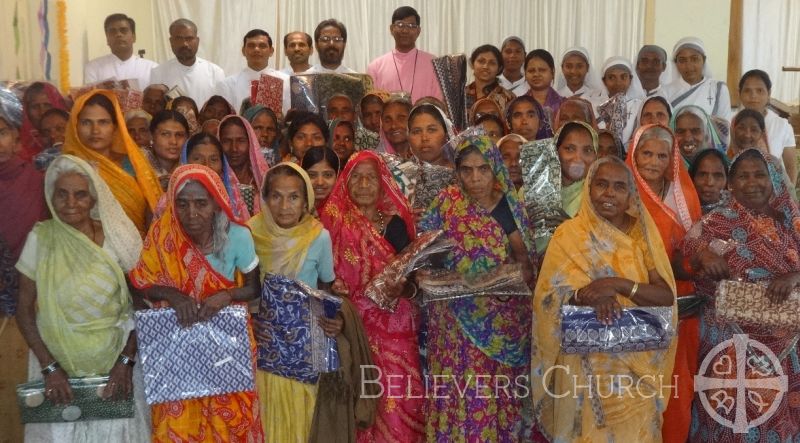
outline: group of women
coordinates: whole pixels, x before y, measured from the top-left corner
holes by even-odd
[[[591,81],[587,51],[575,47],[562,57],[563,82],[554,87],[554,60],[546,50],[530,51],[523,66],[530,89],[518,97],[498,84],[503,62],[500,50],[485,44],[471,54],[476,80],[466,88],[470,128],[453,128],[447,106],[430,97],[413,104],[404,97],[373,90],[358,104],[359,120],[349,99],[329,125],[319,114],[291,112],[284,118],[259,105],[237,113],[214,97],[201,109],[182,97],[154,116],[140,111],[123,114],[114,93],[97,89],[75,99],[65,126],[63,144],[41,172],[29,162],[42,151],[39,127],[48,107],[66,107],[50,84],[31,85],[23,103],[23,121],[0,115],[0,175],[6,207],[19,209],[2,218],[2,234],[3,382],[44,381],[46,399],[58,405],[72,401],[69,377],[109,375],[103,398],[134,398],[135,418],[26,425],[25,438],[52,441],[612,441],[738,441],[744,437],[716,421],[695,395],[693,378],[703,357],[720,343],[743,330],[778,354],[790,391],[773,418],[747,431],[747,441],[793,441],[799,437],[797,331],[728,322],[715,316],[715,287],[723,278],[768,283],[766,295],[774,303],[783,303],[800,280],[800,213],[793,197],[794,170],[772,142],[773,128],[766,105],[772,83],[763,71],[746,72],[739,86],[746,108],[724,125],[724,100],[713,110],[688,102],[677,108],[664,95],[637,96],[638,81],[629,62],[615,59],[605,63],[601,93]],[[254,318],[248,325],[253,362],[267,332],[266,278],[276,273],[341,298],[337,316],[316,318],[314,325],[336,340],[341,363],[338,373],[301,379],[256,368],[254,390],[145,405],[133,310],[172,307],[182,327],[206,321],[229,305],[247,305]],[[423,303],[416,283],[428,269],[385,283],[383,290],[397,302],[392,310],[376,304],[367,288],[422,232],[438,231],[453,244],[440,265],[469,279],[516,262],[534,297],[475,296]],[[569,355],[561,347],[561,308],[570,305],[592,307],[599,322],[612,325],[624,309],[637,306],[670,307],[675,338],[663,350]],[[559,213],[543,216],[529,199],[521,155],[558,158]],[[702,44],[690,39],[674,49],[680,75],[684,57],[705,56]],[[698,312],[678,312],[678,297],[698,295],[708,301]],[[538,222],[555,232],[551,237],[535,237]],[[622,390],[620,379],[634,380],[636,389]]]

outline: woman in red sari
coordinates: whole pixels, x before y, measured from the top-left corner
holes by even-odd
[[[684,269],[679,247],[686,233],[701,216],[701,208],[694,185],[685,167],[675,137],[667,127],[659,125],[647,125],[639,128],[632,139],[626,161],[632,171],[643,203],[656,224],[675,273],[678,297],[694,294],[694,288],[689,275]],[[694,375],[698,372],[699,320],[696,316],[680,319],[678,330],[678,344],[672,378],[668,381],[677,385],[674,393],[668,400],[668,406],[663,416],[666,426],[661,430],[664,442],[686,442],[691,422],[691,407],[694,394]]]
[[[234,217],[224,185],[215,171],[201,165],[189,164],[180,166],[174,171],[167,192],[167,208],[153,223],[146,237],[140,261],[130,273],[131,283],[158,307],[171,307],[175,309],[179,323],[185,326],[207,320],[224,307],[233,303],[243,304],[259,295],[258,274],[258,260],[250,232],[241,220]],[[151,406],[152,422],[152,438],[154,442],[195,441],[259,442],[263,440],[257,397],[254,390],[235,393],[155,404]],[[255,344],[251,336],[249,345],[253,353],[253,365],[255,370]]]
[[[424,401],[418,345],[419,311],[414,302],[401,297],[394,312],[383,310],[363,293],[367,285],[386,266],[389,261],[415,238],[415,227],[409,206],[388,168],[378,155],[370,151],[361,151],[351,157],[320,212],[320,220],[331,235],[334,255],[334,271],[349,292],[349,297],[361,316],[384,391],[378,403],[378,411],[375,423],[372,427],[358,433],[358,442],[406,441],[413,442],[422,440],[424,431],[423,410]]]

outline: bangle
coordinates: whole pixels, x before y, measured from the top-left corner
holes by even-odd
[[[418,289],[417,285],[412,282],[411,285],[414,290],[413,294],[409,297],[407,297],[411,300],[415,299],[418,293]]]
[[[633,299],[633,298],[636,294],[638,290],[639,286],[638,282],[634,282],[634,283],[628,297],[629,299]]]
[[[123,354],[120,354],[117,360],[118,362],[128,366],[133,367],[135,366],[136,361],[129,357]]]
[[[41,370],[41,374],[45,376],[57,371],[61,367],[59,363],[56,361],[54,361],[48,365]]]
[[[579,289],[575,289],[573,293],[573,300],[575,303],[579,303],[580,301],[579,293]]]

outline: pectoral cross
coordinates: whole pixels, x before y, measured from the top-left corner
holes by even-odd
[[[712,88],[710,87],[710,83],[709,81],[708,92],[708,97],[707,97],[709,104],[709,106],[713,106],[715,97],[714,97],[712,93]]]

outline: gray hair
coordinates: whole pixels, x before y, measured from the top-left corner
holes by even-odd
[[[227,215],[222,209],[218,209],[215,213],[212,225],[212,237],[211,254],[221,261],[224,261],[224,251],[229,242],[229,238],[230,220]],[[181,184],[176,191],[176,195],[180,194],[188,184],[195,183],[206,189],[200,182],[190,179]]]
[[[673,134],[666,128],[659,126],[654,126],[644,131],[639,140],[637,144],[637,148],[642,145],[645,141],[650,140],[660,140],[666,142],[671,149],[672,149],[674,138]]]
[[[95,203],[90,212],[90,217],[95,220],[100,220],[100,215],[98,205],[99,199],[98,194],[92,179],[79,165],[71,161],[53,162],[49,167],[46,176],[46,189],[50,189],[51,195],[46,196],[51,199],[55,184],[60,178],[66,175],[77,175],[83,178],[87,181],[89,192]]]

